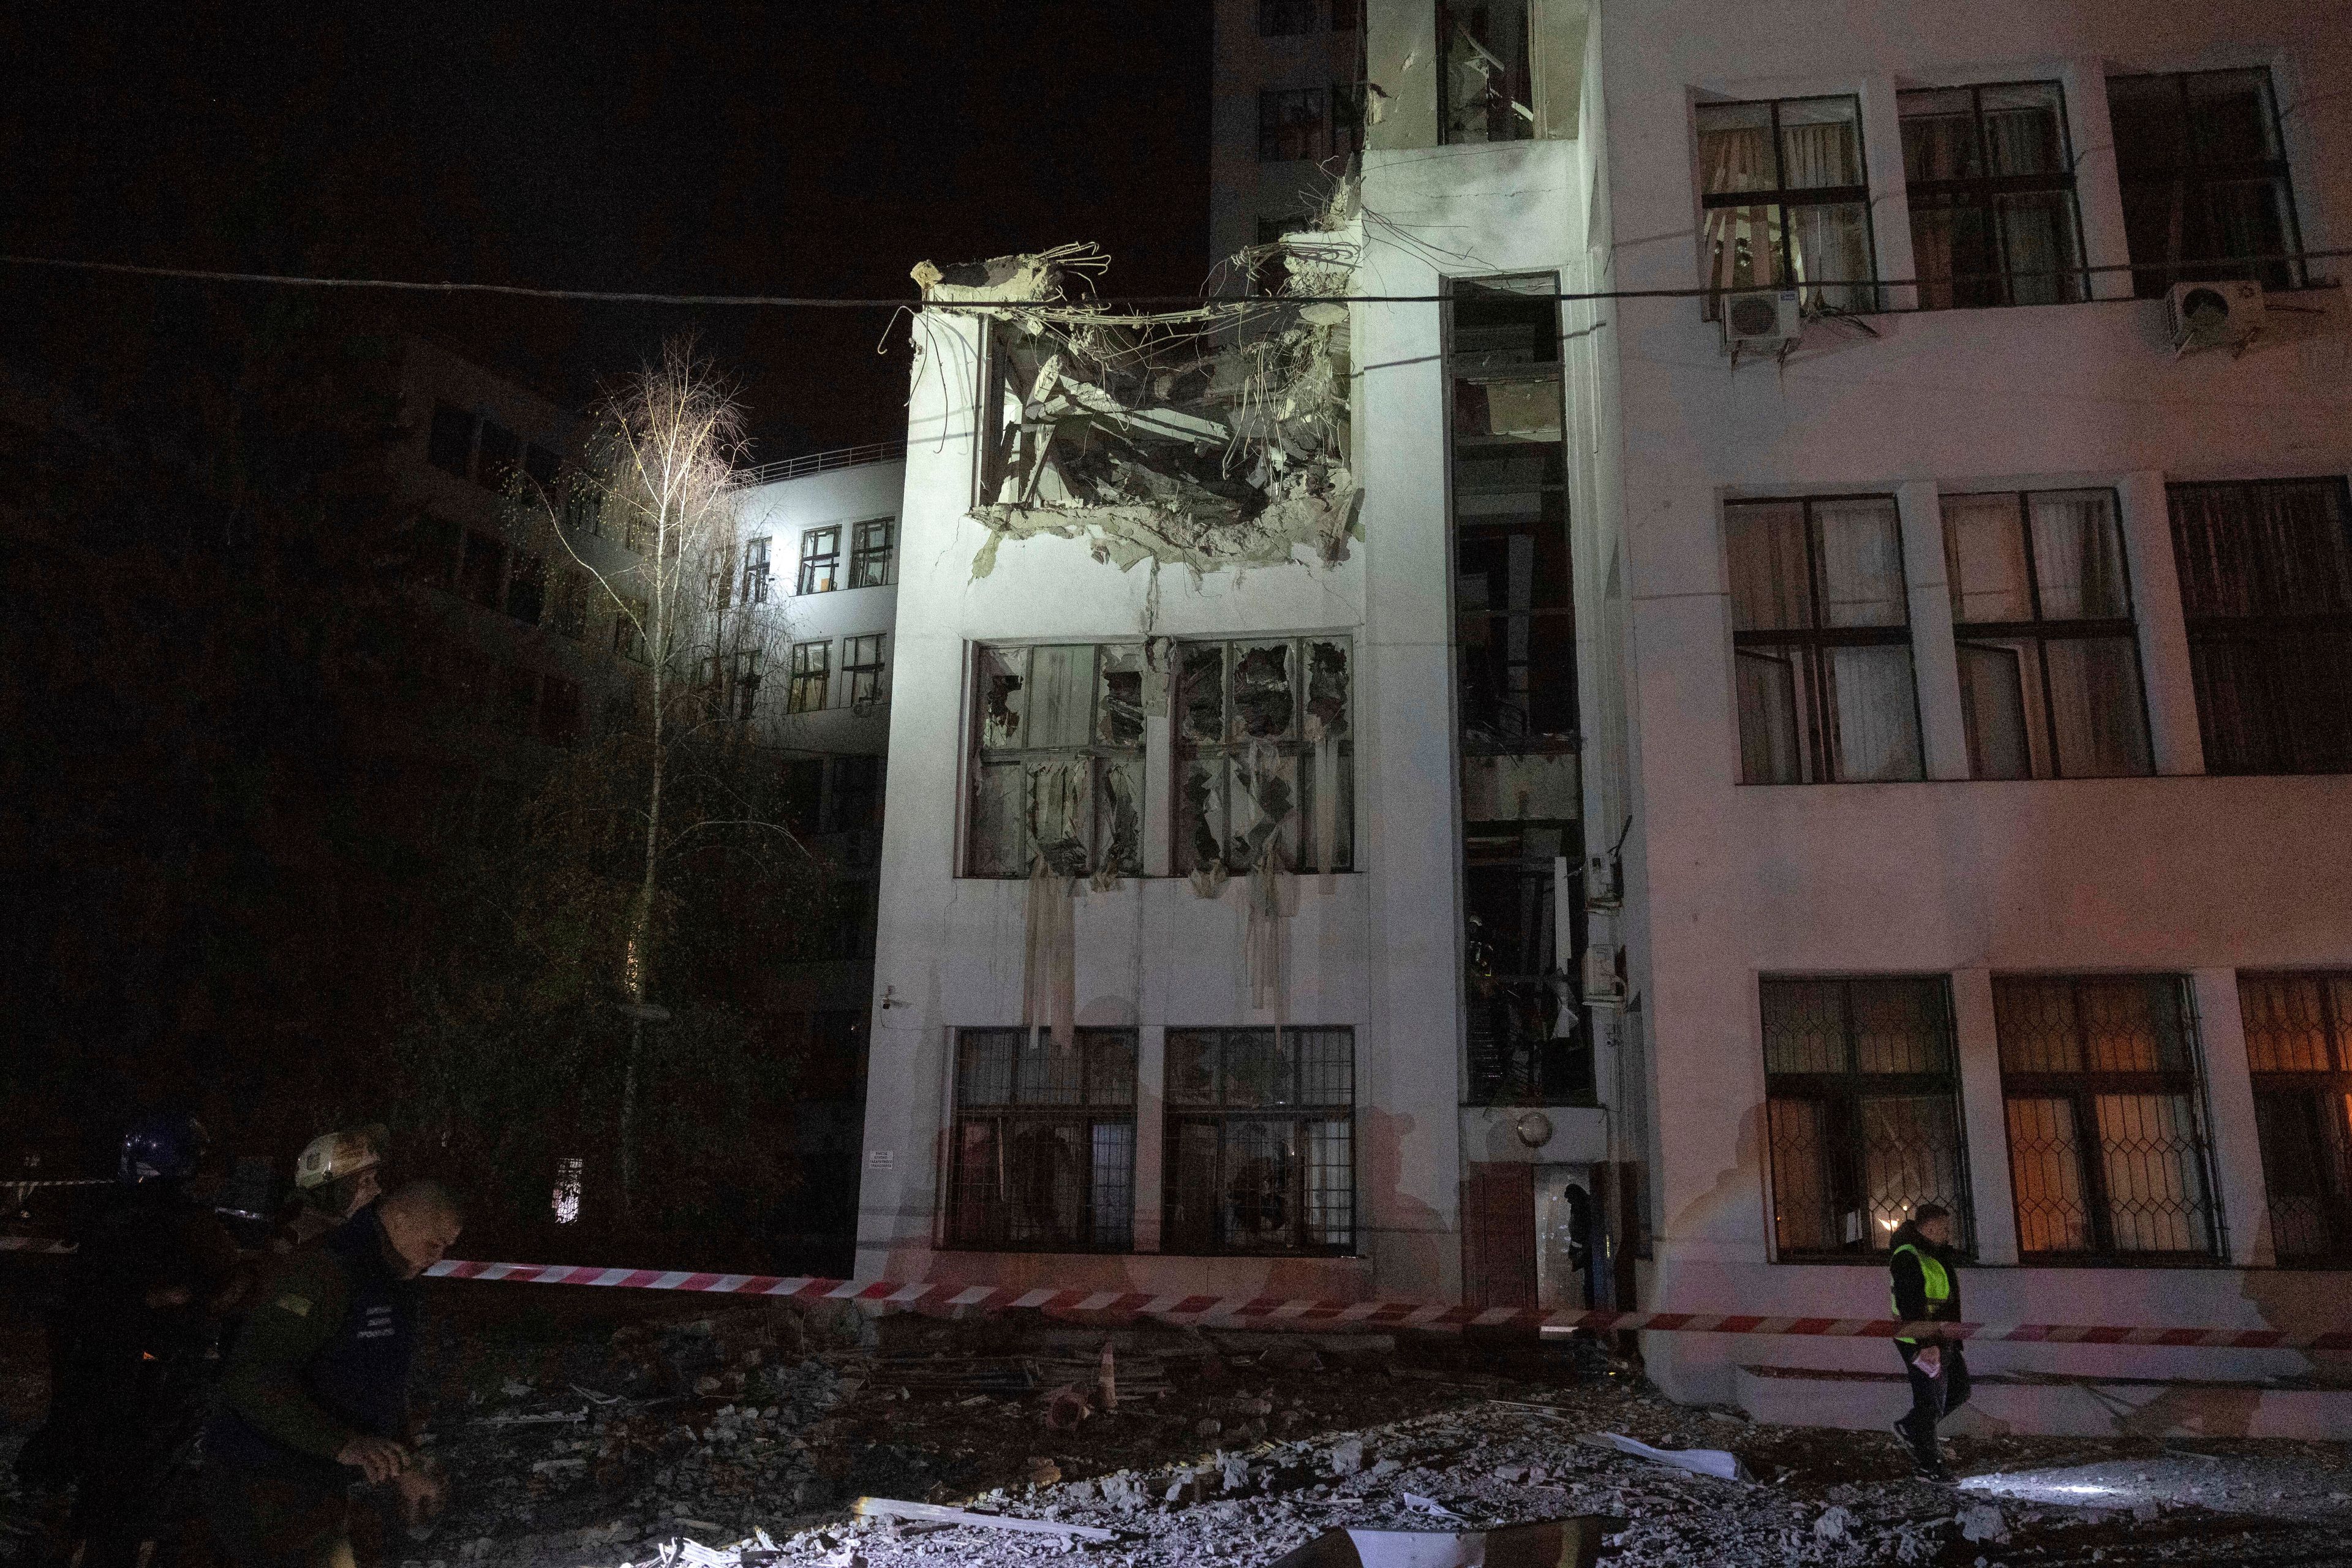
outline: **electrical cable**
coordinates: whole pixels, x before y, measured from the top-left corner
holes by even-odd
[[[0,253],[0,265],[191,281],[446,294],[476,293],[530,299],[601,303],[775,309],[857,310],[924,308],[947,310],[1066,310],[1111,306],[1181,307],[1212,311],[1276,310],[1318,303],[1444,303],[1459,300],[1459,294],[1356,294],[1320,296],[1202,297],[1196,294],[1093,298],[1059,301],[957,301],[883,298],[595,290],[478,282],[340,278],[166,267]],[[1566,301],[1698,299],[1790,288],[1821,290],[1846,288],[1890,289],[2046,277],[2073,278],[2179,269],[2176,263],[2120,263],[2041,271],[1949,275],[1937,279],[1833,280],[1802,279],[1740,286],[1704,285],[1685,288],[1568,291],[1521,296]],[[2352,258],[2352,247],[2241,258],[2246,265]],[[1916,308],[1849,312],[1857,315],[1907,313]]]

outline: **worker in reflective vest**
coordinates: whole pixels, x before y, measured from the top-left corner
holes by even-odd
[[[1950,1212],[1939,1204],[1921,1204],[1893,1237],[1890,1264],[1893,1316],[1906,1324],[1956,1322],[1961,1319],[1957,1252],[1950,1247]],[[1914,1455],[1920,1475],[1938,1481],[1951,1479],[1937,1448],[1937,1424],[1967,1401],[1971,1384],[1959,1339],[1931,1335],[1896,1337],[1896,1346],[1905,1362],[1912,1396],[1912,1410],[1894,1426]]]

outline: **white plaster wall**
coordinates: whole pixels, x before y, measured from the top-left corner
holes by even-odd
[[[896,676],[897,576],[887,585],[803,595],[796,592],[802,533],[809,528],[841,525],[841,579],[846,581],[855,522],[900,515],[906,475],[903,459],[835,469],[753,487],[743,492],[740,532],[744,538],[771,537],[771,600],[789,642],[829,641],[833,673],[825,710],[789,715],[782,711],[790,666],[775,671],[767,690],[774,695],[769,719],[777,742],[793,751],[857,755],[882,754],[888,738],[887,698],[863,713],[851,710],[843,642],[848,637],[885,633],[885,692]],[[902,562],[905,545],[903,531],[894,542]]]
[[[1728,366],[1696,300],[1618,300],[1612,310],[1622,469],[1634,658],[1631,721],[1642,821],[1636,945],[1654,1065],[1657,1255],[1644,1304],[1748,1312],[1871,1316],[1885,1309],[1880,1269],[1771,1265],[1768,1258],[1757,975],[1780,971],[1954,973],[1978,1226],[1988,1261],[2015,1258],[1987,981],[2000,971],[2169,971],[2196,976],[2233,1263],[2266,1257],[2230,970],[2352,964],[2352,779],[2202,777],[2161,496],[2165,479],[2339,474],[2352,468],[2352,390],[2340,298],[2314,291],[2244,356],[2168,357],[2156,304],[2131,302],[1876,317],[1879,338],[1818,323],[1786,365]],[[1873,11],[1791,0],[1730,8],[1687,0],[1606,0],[1598,14],[1612,283],[1622,289],[1691,288],[1699,282],[1692,94],[1861,93],[1882,276],[1905,277],[1911,263],[1893,99],[1898,85],[2057,76],[2066,81],[2092,262],[2121,261],[2119,207],[2103,113],[2105,72],[2268,62],[2283,94],[2305,247],[2328,248],[2352,209],[2352,33],[2339,6],[1965,3]],[[1979,784],[1955,779],[1958,711],[1939,632],[1938,490],[2116,483],[2123,491],[2159,770],[2157,779]],[[1720,525],[1724,497],[1841,489],[1899,491],[1911,566],[1923,723],[1934,783],[1762,788],[1739,786]],[[2333,1313],[2343,1276],[2243,1268],[2158,1270],[1979,1267],[1966,1277],[1971,1318],[2285,1327]],[[1727,1397],[1731,1361],[1878,1367],[1884,1346],[1657,1335],[1645,1346],[1654,1373],[1678,1396]],[[2106,1373],[2283,1370],[2299,1357],[1988,1347],[1982,1363]]]

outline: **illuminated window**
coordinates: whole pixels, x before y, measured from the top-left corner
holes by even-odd
[[[2275,1256],[2283,1263],[2352,1260],[2352,973],[2241,974],[2239,989]]]

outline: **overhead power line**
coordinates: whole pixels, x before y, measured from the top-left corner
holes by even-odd
[[[485,282],[340,278],[166,267],[0,253],[0,265],[203,282],[436,294],[481,294],[551,300],[692,307],[838,310],[906,309],[994,310],[1024,301],[946,301],[901,297],[877,298],[744,294],[705,294],[548,288]],[[2121,263],[2038,271],[1948,275],[1938,279],[1792,279],[1752,285],[1571,291],[1527,297],[1587,301],[1647,299],[1705,299],[1772,289],[1902,288],[1960,283],[2179,270],[2178,263]],[[1275,309],[1314,303],[1444,303],[1460,296],[1442,293],[1309,296],[1083,296],[1058,303],[1109,306]],[[2339,248],[2237,258],[2249,265],[2286,261],[2308,262],[2352,258],[2352,249]]]

